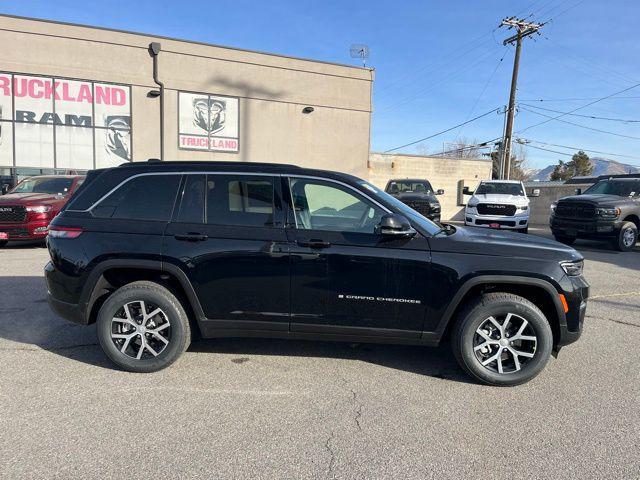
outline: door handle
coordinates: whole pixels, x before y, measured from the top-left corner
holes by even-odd
[[[203,241],[209,238],[207,237],[209,236],[205,235],[196,233],[189,233],[187,234],[178,234],[174,235],[174,238],[180,241],[187,241],[192,242]]]
[[[331,243],[329,242],[317,239],[311,239],[307,241],[303,241],[299,240],[297,243],[299,246],[313,248],[311,249],[316,249],[327,248],[331,246]]]

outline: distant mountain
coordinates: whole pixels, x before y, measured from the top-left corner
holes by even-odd
[[[589,160],[594,167],[592,176],[624,174],[633,173],[640,173],[640,167],[621,163],[616,161],[598,157],[594,157]],[[557,164],[552,164],[542,169],[532,170],[528,171],[528,181],[550,181],[550,176]]]

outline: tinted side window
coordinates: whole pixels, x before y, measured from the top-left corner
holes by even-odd
[[[274,218],[274,183],[272,177],[263,177],[251,176],[241,177],[229,175],[207,175],[207,184],[206,216],[208,224],[238,226],[267,227],[273,226]]]
[[[187,175],[185,185],[182,194],[181,202],[176,221],[182,223],[204,223],[205,201],[205,197],[206,175]]]
[[[296,179],[291,179],[290,184],[297,228],[330,231],[347,232],[374,233],[375,227],[380,221],[385,212],[380,208],[370,203],[351,189],[333,183],[318,180]]]
[[[131,179],[116,190],[92,209],[92,214],[96,217],[103,218],[149,220],[166,221],[170,218],[180,180],[180,175],[145,175]]]

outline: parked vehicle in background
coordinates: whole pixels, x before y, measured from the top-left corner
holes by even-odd
[[[501,232],[438,225],[371,184],[350,175],[285,165],[231,162],[133,162],[111,169],[90,171],[84,186],[52,223],[47,241],[51,259],[45,269],[50,306],[61,316],[82,324],[97,323],[98,339],[107,356],[121,368],[138,372],[156,371],[174,362],[188,346],[193,332],[206,337],[264,337],[433,345],[450,336],[454,354],[463,368],[478,381],[494,385],[516,385],[530,380],[543,369],[553,351],[580,338],[589,288],[582,274],[583,258],[576,250],[540,236],[526,239]]]
[[[393,179],[388,181],[385,191],[429,219],[436,222],[440,222],[441,218],[441,204],[435,195],[443,195],[444,191],[442,189],[435,191],[428,180],[420,179]]]
[[[625,251],[632,250],[638,241],[638,233],[640,229],[640,178],[612,178],[601,180],[590,187],[583,193],[576,188],[577,195],[562,198],[555,203],[551,205],[550,227],[556,240],[571,245],[577,238],[608,239],[616,250]]]
[[[529,202],[524,185],[520,181],[506,180],[487,180],[481,181],[474,192],[465,187],[464,193],[472,195],[465,208],[465,225],[490,228],[515,230],[527,234],[530,214]]]
[[[10,241],[28,241],[45,239],[48,233],[49,223],[58,213],[81,184],[84,178],[83,176],[71,176],[56,175],[31,177],[22,181],[4,195],[0,196],[0,247],[4,246]]]

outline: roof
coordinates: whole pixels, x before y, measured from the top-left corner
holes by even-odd
[[[345,173],[319,169],[307,168],[291,164],[255,162],[229,161],[160,161],[156,159],[150,159],[153,161],[141,162],[127,162],[110,170],[119,170],[123,171],[133,169],[148,171],[202,171],[215,170],[240,173],[245,172],[258,173],[262,172],[272,174],[322,176],[330,178],[345,180],[352,182],[356,182],[360,180],[358,177]]]
[[[481,183],[495,183],[514,184],[519,184],[522,182],[519,180],[481,180]]]
[[[262,51],[227,46],[205,42],[172,37],[114,28],[102,27],[93,25],[69,22],[32,17],[7,14],[2,13],[0,17],[4,17],[14,19],[48,23],[53,24],[74,27],[89,28],[103,31],[120,33],[145,37],[179,42],[238,51],[277,57],[285,58],[307,62],[318,63],[368,72],[372,72],[374,68],[337,62],[326,61]]]

